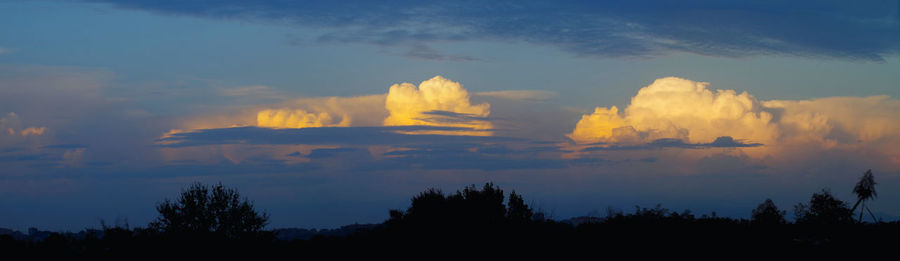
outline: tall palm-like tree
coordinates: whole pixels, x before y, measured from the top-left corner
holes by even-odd
[[[853,189],[853,193],[857,195],[858,200],[850,211],[855,211],[860,206],[860,211],[858,221],[862,223],[862,218],[865,210],[872,216],[873,222],[878,222],[874,215],[871,211],[864,203],[877,197],[877,193],[874,187],[876,183],[874,180],[873,175],[871,169],[865,172]]]

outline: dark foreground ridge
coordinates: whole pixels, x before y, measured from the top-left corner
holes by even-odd
[[[263,230],[269,215],[257,212],[247,200],[239,197],[236,190],[217,185],[209,187],[198,183],[183,192],[176,201],[165,200],[156,207],[161,215],[144,229],[116,225],[74,233],[60,233],[32,230],[27,234],[0,229],[0,249],[7,257],[22,254],[34,257],[113,257],[117,258],[191,256],[254,257],[307,256],[349,257],[378,255],[412,258],[426,258],[489,253],[494,256],[519,257],[541,254],[560,256],[583,254],[600,257],[615,254],[624,254],[636,257],[681,255],[706,256],[767,256],[786,252],[806,256],[820,254],[870,252],[887,252],[900,242],[900,222],[882,222],[874,218],[862,223],[866,202],[874,198],[874,181],[868,171],[854,190],[859,197],[852,210],[845,202],[833,197],[827,189],[812,195],[809,202],[797,204],[794,210],[796,221],[792,223],[785,221],[786,211],[779,210],[771,200],[766,200],[753,210],[751,219],[736,219],[706,215],[696,216],[688,210],[677,212],[657,206],[653,208],[637,208],[631,213],[611,211],[604,217],[584,217],[561,221],[547,220],[542,212],[533,210],[515,190],[507,194],[490,182],[479,188],[473,185],[449,194],[433,188],[415,195],[406,210],[389,210],[389,219],[379,224],[355,224],[332,230],[315,230],[293,229]],[[857,219],[855,210],[861,213]]]

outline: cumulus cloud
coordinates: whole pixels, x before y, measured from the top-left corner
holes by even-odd
[[[780,111],[780,118],[779,122],[785,138],[798,139],[809,139],[824,142],[830,142],[848,144],[876,141],[888,138],[896,138],[900,131],[900,100],[894,99],[888,96],[881,95],[866,97],[833,97],[808,100],[793,101],[789,100],[777,100],[762,102],[765,107]]]
[[[384,119],[388,114],[384,107],[385,94],[353,97],[317,97],[290,99],[285,102],[223,109],[212,113],[188,116],[178,121],[179,128],[166,135],[194,130],[250,126],[255,126],[271,128],[296,128],[350,126],[381,126]]]
[[[24,127],[24,125],[18,114],[11,112],[6,115],[0,118],[0,130],[12,139],[15,139],[17,135],[22,137],[33,136],[40,136],[44,134],[47,129],[46,127],[33,127],[35,126]]]
[[[295,99],[279,105],[266,105],[255,107],[253,110],[257,110],[256,121],[257,126],[266,127],[292,128],[334,126],[382,126],[382,121],[388,114],[385,108],[385,94],[351,97],[324,97]],[[290,117],[294,117],[300,121],[305,121],[319,126],[303,126],[297,125],[291,126]],[[284,117],[284,121],[277,119]],[[270,121],[274,118],[274,122]]]
[[[27,136],[31,135],[38,136],[43,135],[46,129],[45,127],[28,127],[20,132],[21,135],[23,136]]]
[[[597,107],[593,112],[582,117],[568,137],[578,144],[593,144],[602,148],[640,147],[640,144],[668,147],[716,147],[747,148],[741,152],[753,157],[805,161],[797,157],[808,156],[819,150],[833,150],[845,153],[861,153],[870,154],[891,168],[900,168],[900,141],[900,101],[886,96],[856,97],[835,97],[807,100],[784,100],[760,101],[746,92],[739,93],[733,90],[712,90],[709,83],[672,77],[660,78],[638,91],[624,111],[620,112],[616,107]]]
[[[773,116],[769,108],[764,108],[756,98],[746,92],[738,93],[733,90],[710,90],[707,82],[699,82],[673,77],[660,78],[639,91],[625,110],[624,115],[620,116],[616,107],[607,108],[597,107],[593,113],[583,117],[569,137],[579,143],[596,142],[616,142],[650,140],[665,138],[676,138],[691,142],[711,142],[722,136],[732,136],[756,142],[772,141],[778,134],[777,126],[772,124]]]
[[[594,143],[608,141],[617,141],[624,135],[616,135],[616,138],[613,138],[613,130],[622,131],[625,126],[625,122],[623,118],[619,116],[618,109],[615,105],[609,108],[597,107],[592,114],[583,115],[581,119],[577,124],[573,132],[567,136],[579,143]]]
[[[490,107],[489,103],[472,104],[470,100],[471,94],[459,83],[437,76],[418,84],[403,83],[391,85],[387,94],[352,97],[323,97],[295,99],[280,103],[250,106],[216,114],[194,116],[183,119],[181,128],[169,131],[163,138],[170,137],[174,134],[188,132],[194,130],[249,126],[272,128],[348,127],[375,126],[420,126],[453,127],[445,130],[422,130],[405,134],[430,134],[490,136],[492,126],[487,118],[490,114]],[[269,88],[248,87],[229,90],[222,95],[238,96],[259,91],[268,91]],[[527,98],[532,92],[523,92],[511,91],[517,98]],[[507,92],[494,92],[486,96],[507,95]]]
[[[319,127],[344,126],[349,126],[350,122],[350,117],[342,117],[339,121],[326,112],[312,113],[300,109],[292,110],[288,109],[272,110],[268,109],[260,111],[257,115],[257,126],[263,127],[282,128],[296,128]]]
[[[190,159],[202,162],[214,162],[223,158],[233,163],[245,162],[246,155],[267,156],[289,163],[305,162],[310,160],[302,156],[310,153],[296,153],[295,146],[347,146],[368,147],[374,157],[383,157],[378,151],[392,151],[411,144],[433,143],[436,135],[443,135],[440,142],[467,141],[479,141],[486,136],[492,136],[491,125],[487,118],[490,114],[489,103],[471,104],[469,92],[459,83],[437,76],[423,82],[417,86],[409,83],[393,84],[387,94],[352,97],[328,97],[295,99],[280,103],[252,106],[215,115],[203,115],[183,119],[182,128],[169,131],[156,141],[164,158],[170,161],[181,159]],[[244,144],[253,148],[243,148]],[[504,140],[500,138],[489,141]]]
[[[664,138],[673,138],[682,139],[688,142],[711,142],[722,136],[732,136],[757,142],[769,142],[777,138],[778,130],[773,121],[773,116],[770,108],[764,108],[756,98],[745,92],[741,93],[731,90],[709,90],[709,83],[699,82],[673,77],[665,77],[657,80],[640,90],[625,110],[624,115],[620,115],[615,106],[609,108],[597,107],[592,114],[584,115],[569,137],[578,143],[639,141],[654,140]]]
[[[460,83],[449,80],[440,76],[436,76],[428,80],[424,81],[417,86],[409,83],[396,84],[390,87],[386,100],[385,106],[390,114],[384,121],[384,126],[400,126],[411,125],[434,126],[470,128],[476,130],[483,130],[492,129],[492,124],[484,118],[490,115],[490,105],[486,103],[473,105],[470,101],[470,94]],[[464,133],[455,133],[465,135],[491,135],[490,131],[473,131]]]

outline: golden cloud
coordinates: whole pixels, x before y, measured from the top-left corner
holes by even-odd
[[[813,151],[834,149],[847,152],[866,153],[886,160],[895,167],[900,165],[900,118],[900,101],[886,96],[856,97],[835,97],[807,100],[783,100],[761,101],[746,92],[739,93],[733,90],[711,90],[708,83],[672,77],[658,79],[639,90],[622,114],[615,106],[609,108],[597,107],[592,113],[584,115],[568,136],[578,144],[603,143],[614,144],[645,143],[664,138],[680,139],[686,143],[710,143],[723,136],[754,143],[763,143],[764,147],[742,148],[741,152],[754,158],[770,157],[775,159],[792,160]]]
[[[43,127],[29,127],[24,129],[19,133],[23,136],[27,136],[31,135],[38,136],[43,135],[47,128]]]
[[[281,109],[277,110],[266,109],[257,113],[257,126],[275,128],[295,128],[318,127],[345,126],[349,126],[350,122],[350,118],[346,116],[341,117],[340,121],[334,118],[328,113],[324,112],[314,113],[307,112],[301,109],[292,110],[290,109]]]
[[[390,115],[384,119],[384,126],[395,126],[414,125],[469,128],[477,131],[439,131],[417,132],[414,134],[476,135],[481,136],[487,136],[493,134],[489,131],[484,131],[492,128],[491,122],[482,119],[490,115],[490,104],[484,103],[473,105],[470,101],[470,94],[460,83],[449,80],[440,76],[436,76],[428,80],[424,81],[417,86],[409,83],[404,83],[392,85],[386,98],[385,107]]]
[[[567,136],[579,143],[592,143],[608,141],[612,139],[614,130],[625,126],[625,121],[619,116],[617,107],[613,106],[609,108],[597,107],[592,114],[583,115],[577,124],[573,132]]]
[[[461,84],[438,76],[421,83],[418,87],[409,83],[395,84],[389,88],[388,94],[371,95],[354,97],[330,97],[302,98],[276,104],[253,106],[224,113],[186,118],[181,122],[182,128],[172,130],[162,135],[161,141],[173,135],[203,129],[249,126],[272,128],[346,127],[355,126],[403,126],[414,125],[467,128],[472,130],[438,130],[403,132],[405,134],[422,134],[488,136],[493,134],[490,130],[493,126],[485,119],[490,113],[490,105],[486,103],[472,105],[469,99],[471,95]],[[238,91],[255,91],[259,89],[270,90],[267,88],[245,88]],[[159,144],[171,144],[167,140]]]
[[[647,140],[653,140],[661,138],[675,138],[690,142],[711,142],[721,136],[730,136],[757,142],[771,142],[778,134],[777,126],[772,123],[773,116],[756,98],[745,92],[739,94],[732,90],[719,90],[713,91],[707,88],[709,84],[673,77],[659,79],[639,90],[637,95],[632,98],[631,103],[625,110],[624,115],[620,116],[615,106],[609,109],[600,107],[596,108],[594,113],[584,116],[569,137],[578,143],[603,142],[618,142],[635,138],[632,131],[627,131],[628,126]],[[623,135],[613,135],[613,129],[622,128],[619,132]]]
[[[0,117],[0,131],[4,132],[11,136],[16,135],[20,135],[24,137],[31,136],[41,136],[46,132],[47,128],[45,127],[36,127],[32,126],[23,128],[22,122],[17,114],[13,112],[11,112],[4,116],[5,117]]]
[[[385,95],[370,95],[355,97],[329,97],[296,99],[280,105],[281,108],[274,109],[268,106],[261,108],[256,108],[256,126],[274,128],[336,127],[359,126],[378,126],[382,124],[381,120],[387,117],[388,112],[384,109]]]

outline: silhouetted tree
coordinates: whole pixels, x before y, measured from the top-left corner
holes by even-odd
[[[502,189],[489,182],[485,184],[481,190],[477,189],[474,185],[465,188],[461,193],[457,192],[451,199],[457,202],[463,202],[466,213],[474,214],[486,221],[496,222],[503,220],[506,216],[506,207],[504,204],[504,194]]]
[[[482,248],[488,246],[488,242],[493,242],[502,238],[509,222],[507,218],[503,191],[491,183],[487,183],[480,189],[472,185],[449,196],[436,189],[430,189],[419,194],[412,198],[410,207],[406,211],[394,210],[390,212],[391,219],[386,222],[385,235],[399,241],[401,245],[411,245],[416,248],[431,249],[442,248],[449,244],[464,245],[468,247]]]
[[[532,221],[533,211],[526,203],[525,205],[523,198],[519,195],[513,190],[510,194],[507,206],[507,217],[511,220],[515,222],[521,222]]]
[[[439,212],[446,210],[447,204],[447,199],[441,190],[432,188],[424,192],[423,192],[412,198],[410,207],[407,212],[409,214],[415,216],[422,216],[426,218],[433,215],[442,215]]]
[[[851,210],[847,207],[846,203],[833,197],[828,189],[823,189],[821,193],[814,193],[808,205],[800,203],[795,206],[795,213],[798,224],[807,224],[828,225],[853,223],[852,214]]]
[[[433,188],[420,193],[411,199],[411,206],[405,211],[395,210],[391,211],[391,222],[397,224],[433,226],[435,224],[445,224],[444,229],[452,229],[452,226],[468,227],[502,223],[507,219],[507,208],[504,202],[504,195],[502,190],[491,183],[487,183],[480,189],[474,185],[468,186],[452,195],[446,195],[439,190]],[[519,211],[518,215],[531,217],[523,211],[530,210],[521,202],[516,202],[521,204],[517,206],[515,211]],[[521,197],[516,196],[517,200],[521,201]]]
[[[156,206],[160,215],[150,226],[159,231],[165,233],[182,235],[189,234],[211,234],[228,238],[237,238],[247,236],[253,236],[260,232],[267,222],[269,216],[265,213],[258,213],[250,202],[241,198],[235,189],[226,188],[220,183],[211,187],[196,182],[188,190],[182,191],[179,199],[174,202],[167,199]]]
[[[757,208],[752,211],[751,222],[755,224],[764,225],[777,225],[786,223],[784,216],[787,211],[780,211],[775,204],[771,199],[766,199],[765,201],[757,206]]]
[[[876,218],[869,208],[865,204],[865,202],[874,198],[877,197],[877,193],[874,188],[875,184],[877,184],[874,180],[873,175],[870,169],[865,172],[853,189],[853,193],[857,195],[858,199],[857,201],[851,209],[851,213],[856,211],[857,207],[861,206],[858,221],[862,223],[862,219],[864,212],[864,210],[868,211],[872,218],[873,222],[877,222]]]

